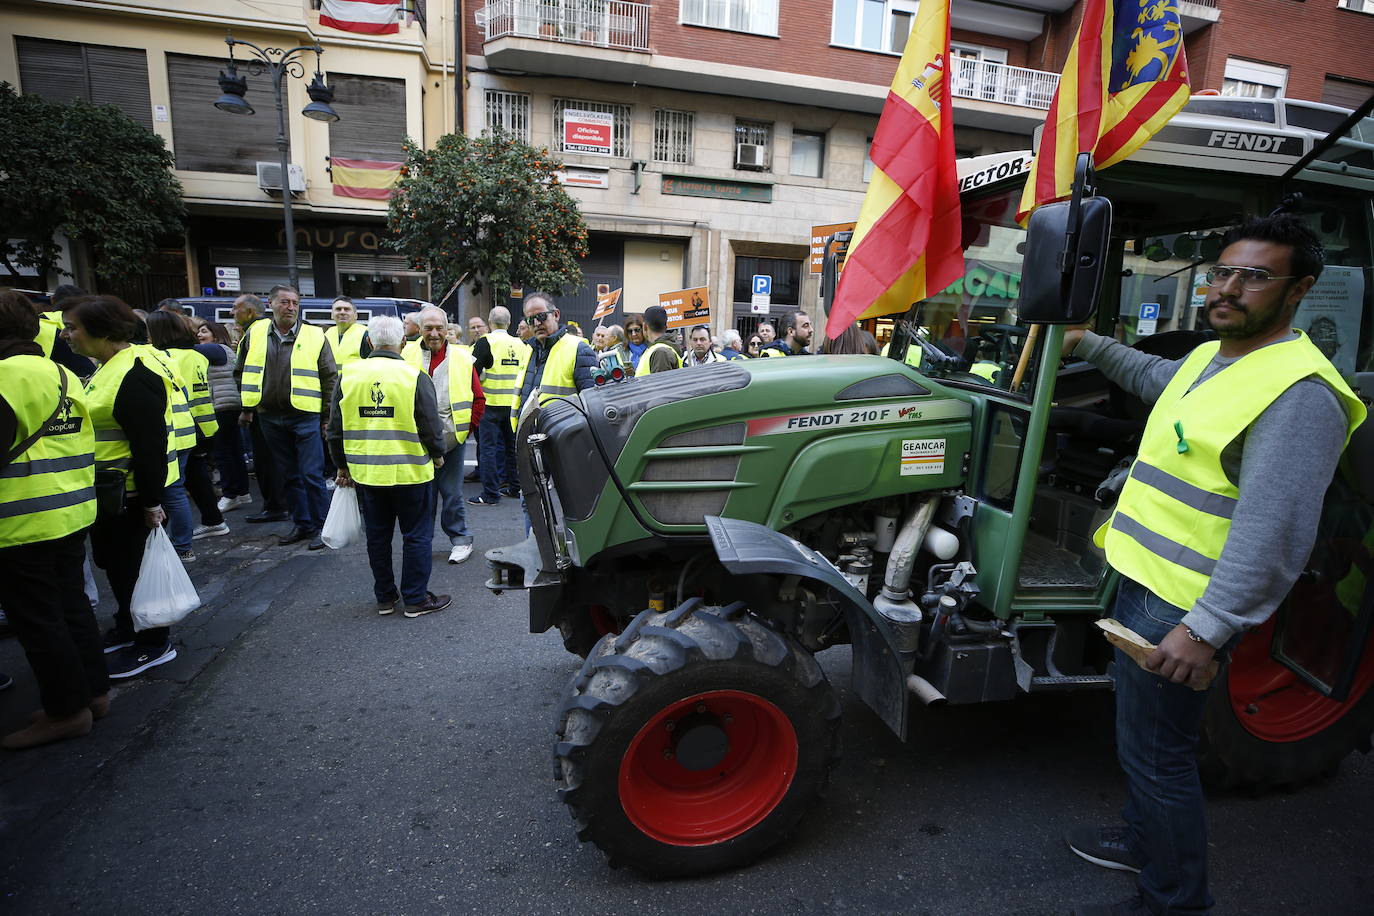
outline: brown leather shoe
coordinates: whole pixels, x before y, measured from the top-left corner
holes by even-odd
[[[0,747],[12,750],[34,748],[69,738],[85,736],[92,730],[93,715],[88,707],[71,716],[58,720],[51,719],[45,714],[26,728],[12,733],[0,740]]]
[[[414,618],[445,609],[451,604],[451,596],[447,594],[437,595],[431,592],[427,592],[425,600],[417,605],[407,605],[403,615],[408,618]]]
[[[94,720],[102,719],[109,713],[111,700],[108,693],[93,698],[88,706]],[[29,722],[37,722],[47,715],[41,707],[32,712],[29,718]]]

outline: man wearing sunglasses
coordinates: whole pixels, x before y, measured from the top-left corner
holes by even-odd
[[[1081,908],[1076,912],[1207,912],[1213,903],[1206,881],[1207,826],[1195,752],[1207,695],[1188,683],[1248,630],[1263,625],[1290,589],[1313,548],[1324,493],[1350,435],[1365,417],[1365,409],[1323,354],[1291,324],[1300,302],[1321,274],[1325,254],[1316,236],[1299,217],[1286,214],[1249,220],[1225,234],[1218,264],[1208,271],[1207,321],[1220,339],[1201,345],[1180,361],[1149,355],[1086,331],[1068,331],[1064,349],[1096,364],[1108,378],[1153,406],[1137,454],[1113,514],[1096,536],[1110,563],[1123,577],[1112,616],[1158,646],[1142,668],[1117,649],[1115,660],[1118,758],[1128,778],[1124,828],[1081,827],[1065,836],[1072,851],[1096,865],[1139,873],[1137,897],[1114,908]]]
[[[587,341],[559,325],[560,312],[550,294],[535,292],[526,296],[523,303],[524,322],[533,332],[529,340],[531,351],[520,386],[520,399],[512,421],[518,429],[518,417],[526,405],[535,402],[542,405],[559,396],[573,395],[594,385],[593,371],[598,365],[597,357]]]

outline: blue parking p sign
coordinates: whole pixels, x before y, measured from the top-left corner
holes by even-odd
[[[771,275],[753,275],[752,280],[752,293],[756,295],[771,296]]]
[[[1139,317],[1143,320],[1158,320],[1160,313],[1160,307],[1159,303],[1141,303]]]

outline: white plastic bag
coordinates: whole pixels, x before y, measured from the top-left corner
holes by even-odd
[[[334,490],[329,509],[321,533],[324,544],[332,549],[339,549],[364,541],[364,531],[355,486],[339,486]]]
[[[147,540],[138,578],[131,600],[131,612],[135,631],[174,625],[200,606],[201,600],[164,528],[160,526],[152,531]]]

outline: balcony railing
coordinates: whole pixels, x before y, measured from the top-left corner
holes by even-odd
[[[956,97],[989,101],[1040,109],[1048,109],[1053,98],[1059,79],[1059,74],[969,58],[955,58],[953,62],[951,93]]]
[[[616,0],[496,0],[476,12],[477,25],[484,30],[485,41],[510,36],[541,38],[545,40],[624,50],[649,51],[649,4]]]

